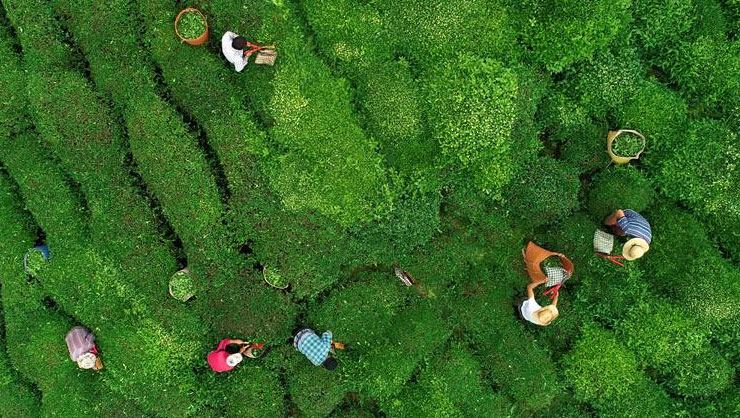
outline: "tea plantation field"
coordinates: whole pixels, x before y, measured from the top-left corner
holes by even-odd
[[[740,147],[740,0],[0,0],[0,417],[723,417],[740,416]],[[560,292],[559,317],[545,328],[518,320],[513,306],[529,283],[520,251],[529,240],[570,257],[576,273]],[[637,210],[651,222],[654,242],[645,257],[620,267],[594,255],[592,239],[603,218],[619,207]],[[334,373],[313,365],[286,342],[301,325],[332,333],[345,344]],[[221,53],[221,35],[228,30],[277,49],[275,66],[250,64],[238,74]],[[267,354],[220,375],[209,370],[205,355],[226,337],[266,343]],[[63,336],[76,324],[94,331],[106,367],[99,372],[80,370],[69,357]],[[645,152],[627,165],[614,165],[605,149],[608,131],[631,128],[646,136]],[[211,37],[205,45],[191,47],[176,37],[173,22],[180,9],[196,6],[206,16]],[[184,267],[191,273],[195,297],[184,303],[168,295],[169,278]],[[24,271],[24,254],[42,242],[51,249],[51,259]],[[290,287],[279,291],[263,281],[263,269],[277,273]],[[396,265],[413,274],[419,286],[406,288],[392,273]]]

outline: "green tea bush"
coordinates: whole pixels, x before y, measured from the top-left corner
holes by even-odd
[[[643,69],[635,50],[624,48],[616,52],[606,51],[594,54],[592,60],[574,65],[572,69],[567,71],[567,89],[573,97],[577,98],[580,106],[588,111],[590,115],[597,116],[603,115],[612,110],[617,109],[630,100],[642,78]]]
[[[413,190],[399,195],[392,208],[385,216],[376,220],[373,224],[360,228],[352,229],[351,233],[357,238],[353,242],[353,253],[357,254],[360,261],[364,263],[383,264],[388,265],[409,254],[416,248],[429,242],[440,227],[440,207],[442,198],[440,193],[435,190],[430,192]],[[413,184],[406,186],[412,188],[418,186]]]
[[[511,2],[509,7],[515,11],[516,21],[520,26],[523,39],[531,48],[531,57],[552,72],[559,72],[575,62],[590,60],[595,52],[607,46],[632,20],[630,12],[631,0],[609,1],[602,0],[555,2],[550,0],[542,1],[528,0],[522,3],[518,2]]]
[[[468,173],[479,189],[493,196],[499,196],[501,188],[511,179],[518,167],[517,161],[511,161],[507,158],[515,147],[511,142],[511,135],[516,117],[516,104],[518,80],[515,72],[496,61],[471,57],[460,57],[461,61],[454,64],[442,64],[427,82],[426,103],[429,109],[427,117],[433,130],[433,136],[440,145],[442,163],[451,169]]]
[[[286,364],[286,374],[288,390],[292,400],[301,412],[309,416],[327,416],[340,404],[346,393],[353,388],[348,384],[345,377],[348,372],[344,370],[351,367],[346,358],[338,357],[338,368],[334,371],[329,371],[321,367],[314,366],[291,345],[286,345],[282,350],[283,360]]]
[[[412,375],[421,360],[443,344],[450,335],[451,331],[446,328],[436,312],[426,303],[421,302],[405,310],[394,317],[392,322],[382,337],[366,351],[359,353],[357,361],[348,366],[349,370],[344,373],[350,376],[354,376],[357,381],[357,388],[360,392],[383,401],[399,392]],[[392,365],[392,367],[383,367],[383,365]]]
[[[715,351],[710,345],[709,340],[710,335],[706,328],[701,326],[685,313],[682,308],[660,300],[637,305],[617,330],[624,338],[626,344],[642,362],[651,366],[658,374],[667,378],[669,386],[678,394],[686,396],[710,396],[725,390],[731,382],[734,371],[729,362]]]
[[[315,33],[321,51],[335,63],[342,75],[346,77],[356,86],[359,117],[365,128],[379,143],[388,164],[403,174],[408,175],[419,169],[428,169],[433,162],[435,144],[422,138],[423,131],[422,114],[419,89],[413,78],[412,69],[406,59],[394,60],[392,48],[387,47],[394,41],[387,27],[393,23],[385,21],[376,8],[350,0],[303,3],[308,21]]]
[[[438,0],[420,3],[409,0],[390,2],[371,1],[381,12],[384,23],[393,38],[390,45],[410,58],[424,70],[432,70],[439,65],[453,65],[452,61],[465,59],[464,55],[470,54],[502,60],[516,58],[518,51],[513,48],[516,35],[504,3],[499,1],[466,0],[454,4]]]
[[[388,401],[383,409],[389,417],[410,417],[415,415],[456,417],[475,416],[505,416],[509,414],[511,406],[506,398],[488,388],[482,380],[480,366],[475,358],[461,346],[454,346],[432,360],[420,374],[416,385],[406,388],[400,392],[398,396]]]
[[[277,92],[273,97],[269,108],[276,122],[270,132],[273,138],[278,145],[289,151],[269,163],[268,170],[271,185],[281,197],[284,205],[293,210],[313,208],[345,226],[370,220],[385,200],[382,189],[385,182],[378,155],[374,152],[375,144],[365,136],[357,124],[347,104],[350,100],[347,83],[332,79],[326,67],[316,61],[307,61],[297,68],[285,67],[276,73],[273,83]],[[316,130],[304,130],[302,126],[314,126]]]
[[[244,237],[253,240],[250,247],[254,254],[253,258],[265,266],[277,268],[291,284],[291,288],[297,297],[301,298],[318,294],[322,290],[330,286],[341,278],[341,269],[344,264],[354,259],[338,249],[345,247],[343,242],[346,238],[343,229],[323,216],[315,213],[297,214],[282,207],[279,197],[267,193],[263,196],[259,196],[259,189],[244,206],[237,209],[251,218],[251,225],[239,225]]]
[[[714,338],[722,343],[728,353],[737,353],[738,330],[736,325],[737,312],[733,304],[740,294],[738,283],[738,271],[727,260],[723,259],[701,224],[689,214],[674,208],[665,206],[646,213],[656,231],[660,230],[663,235],[671,240],[666,243],[653,242],[649,258],[645,257],[645,272],[652,278],[651,283],[657,291],[678,302],[686,308],[686,313],[704,326],[713,330]],[[691,258],[686,259],[683,254],[692,254]]]
[[[638,369],[638,364],[633,354],[619,342],[615,334],[595,326],[591,325],[584,328],[583,334],[573,349],[564,360],[566,378],[572,387],[577,399],[590,403],[602,416],[671,416],[671,401],[665,392]]]
[[[357,89],[367,129],[378,139],[383,154],[388,164],[403,174],[409,175],[418,170],[424,170],[425,177],[432,177],[435,173],[429,168],[434,165],[434,159],[437,149],[436,144],[423,137],[424,131],[420,93],[414,80],[408,63],[404,60],[380,64],[369,71],[363,82]]]
[[[380,157],[375,151],[376,142],[362,131],[351,106],[351,95],[347,81],[333,77],[328,67],[315,55],[308,53],[295,11],[287,4],[275,4],[249,5],[248,9],[258,23],[230,13],[231,1],[212,3],[216,28],[249,34],[251,39],[266,37],[265,42],[281,44],[281,64],[270,74],[269,89],[256,91],[253,84],[244,84],[253,96],[261,96],[253,100],[261,113],[269,120],[269,136],[279,151],[266,165],[270,185],[288,209],[294,211],[317,211],[345,227],[369,221],[376,215],[384,212],[389,196],[385,194],[386,180]],[[261,16],[272,16],[268,20]]]
[[[30,128],[31,124],[29,120],[24,116],[28,110],[27,107],[27,100],[24,93],[25,87],[25,78],[20,67],[19,57],[13,51],[14,46],[11,38],[6,28],[3,26],[0,30],[0,71],[4,74],[2,87],[3,93],[7,95],[4,100],[0,101],[0,114],[4,115],[0,120],[0,135],[13,135],[24,131]]]
[[[197,299],[194,302],[201,315],[212,328],[212,340],[217,341],[227,336],[261,342],[269,342],[282,343],[286,335],[291,332],[296,314],[296,306],[290,303],[287,296],[268,287],[263,280],[261,272],[255,272],[245,280],[231,280],[226,282],[213,297]]]
[[[30,131],[16,136],[12,139],[0,138],[0,159],[22,189],[27,205],[39,208],[43,211],[34,215],[37,221],[50,237],[49,241],[53,248],[55,243],[60,244],[66,240],[87,236],[87,231],[86,217],[74,194],[68,186],[60,169],[52,162],[48,153],[42,148],[38,137],[35,132]]]
[[[331,0],[325,1],[310,2],[301,4],[306,13],[309,25],[316,35],[316,39],[323,53],[334,63],[339,67],[353,73],[372,72],[379,63],[392,60],[393,50],[387,46],[394,41],[387,30],[385,21],[377,9],[370,4],[355,0]]]
[[[563,93],[559,87],[544,98],[537,115],[549,137],[547,142],[560,145],[560,158],[570,165],[578,168],[581,173],[588,172],[607,166],[610,162],[606,150],[606,143],[607,129],[604,123],[593,121],[589,116],[589,111],[576,100]]]
[[[620,126],[641,132],[646,137],[646,148],[639,160],[651,169],[659,165],[666,153],[682,145],[688,112],[687,105],[678,94],[654,80],[640,82],[636,87],[634,95],[615,110],[615,114]]]
[[[1,365],[12,367],[26,378],[39,392],[29,390],[30,386],[23,386],[14,372],[3,370],[2,377],[3,392],[0,396],[0,408],[4,416],[15,416],[22,417],[61,414],[90,417],[109,415],[113,412],[124,414],[140,415],[141,411],[131,402],[124,402],[118,397],[109,393],[103,402],[99,378],[91,375],[80,377],[69,359],[63,337],[71,326],[69,320],[42,304],[43,292],[37,284],[30,284],[23,273],[22,258],[25,249],[32,245],[33,237],[30,232],[34,227],[20,205],[21,201],[16,194],[17,190],[4,175],[0,175],[0,226],[4,238],[0,244],[0,277],[2,277],[3,329],[0,333],[3,351]]]
[[[227,416],[245,416],[257,418],[269,416],[281,416],[285,415],[284,404],[285,389],[281,386],[278,374],[264,366],[250,364],[254,362],[258,362],[262,360],[255,360],[245,359],[236,372],[219,375],[208,375],[208,380],[212,382],[214,387],[222,394],[224,407],[223,414]]]
[[[554,159],[543,156],[521,171],[511,182],[507,187],[505,194],[506,203],[503,208],[511,214],[517,224],[527,228],[532,228],[558,220],[566,216],[578,207],[578,195],[580,184],[577,171],[570,166]]]
[[[617,209],[631,209],[640,212],[650,206],[655,198],[655,193],[650,180],[639,170],[632,166],[618,166],[601,171],[593,180],[586,201],[586,205],[594,220],[600,222],[607,216]]]
[[[734,365],[740,360],[739,289],[735,133],[737,129],[737,0],[714,0],[659,4],[653,0],[525,1],[399,2],[328,0],[308,2],[216,0],[206,2],[53,0],[3,0],[0,12],[0,356],[0,416],[408,416],[733,416],[737,399]],[[529,239],[574,261],[575,274],[560,291],[560,317],[547,328],[517,320],[515,304],[527,288],[521,250]],[[592,239],[604,215],[621,206],[640,210],[651,222],[656,238],[646,256],[621,268],[593,254]],[[312,365],[285,340],[301,325],[331,331],[349,347],[336,353],[340,368],[333,373]],[[238,74],[219,51],[220,36],[228,29],[260,44],[274,44],[279,54],[274,66],[250,65]],[[205,356],[225,336],[266,343],[265,355],[224,374],[209,371]],[[67,356],[63,335],[76,323],[94,330],[106,365],[100,373],[81,372]],[[647,135],[647,152],[629,167],[611,167],[606,150],[607,129],[632,128]],[[210,42],[197,47],[181,43],[174,32],[174,16],[187,5],[204,11],[210,30]],[[184,304],[167,295],[168,278],[187,265],[193,273],[196,296]],[[41,241],[50,245],[53,258],[37,265],[31,278],[23,274],[22,254]],[[264,282],[263,269],[279,272],[289,287],[278,290]],[[413,275],[418,285],[407,289],[391,271],[395,264]]]
[[[511,273],[500,270],[489,271],[487,276],[477,278],[488,282],[481,282],[479,289],[462,297],[458,296],[449,302],[452,306],[454,320],[462,325],[465,337],[476,347],[476,353],[483,369],[495,385],[499,387],[524,410],[533,411],[546,408],[550,403],[562,390],[562,384],[557,376],[555,366],[547,355],[545,348],[537,344],[516,321],[513,304],[515,298],[510,289],[512,281],[505,281]],[[504,282],[509,286],[500,286]],[[523,286],[524,280],[520,278]]]
[[[683,202],[709,219],[717,219],[716,225],[721,227],[716,234],[724,243],[728,243],[731,253],[737,253],[732,245],[740,239],[736,228],[731,225],[740,219],[740,193],[735,186],[738,176],[738,163],[740,159],[740,152],[734,145],[737,141],[737,134],[723,123],[715,120],[701,120],[691,123],[680,148],[674,148],[664,159],[656,179],[659,186],[666,195]]]
[[[653,0],[633,0],[632,5],[634,20],[632,27],[632,33],[642,48],[644,55],[648,58],[653,58],[655,54],[673,46],[684,40],[691,30],[697,16],[695,2],[682,0],[659,1]]]
[[[731,117],[740,105],[740,77],[735,70],[740,64],[740,41],[729,41],[723,37],[713,36],[702,36],[692,41],[679,43],[660,63],[670,76],[672,81],[678,84],[683,95],[693,104],[710,116],[721,115]]]
[[[374,273],[360,281],[338,290],[334,291],[318,305],[309,307],[308,322],[316,325],[317,329],[328,329],[333,331],[334,338],[338,341],[345,342],[354,349],[360,348],[365,350],[373,347],[402,307],[408,294],[397,279],[391,274],[390,270],[385,273]]]
[[[3,302],[0,306],[0,415],[11,417],[27,417],[40,416],[38,412],[40,402],[26,378],[14,368],[8,355],[7,326],[8,321],[6,311],[12,315],[13,306],[2,306],[10,301],[5,297],[12,287],[11,278],[20,276],[23,251],[32,245],[33,241],[30,232],[30,221],[23,216],[12,186],[9,180],[4,174],[0,174],[0,231],[4,237],[0,245],[0,254],[2,258],[0,269],[2,279],[0,286]],[[19,305],[24,302],[18,301]]]
[[[130,16],[135,13],[132,4],[124,2],[89,3],[84,0],[70,2],[60,2],[55,5],[60,12],[69,16],[69,27],[90,62],[90,68],[95,81],[123,111],[131,150],[144,179],[161,202],[163,210],[182,240],[196,274],[212,279],[220,274],[215,267],[205,268],[204,263],[217,259],[228,266],[233,260],[228,247],[221,245],[226,235],[221,223],[222,208],[214,178],[194,136],[188,130],[179,114],[156,94],[152,68],[136,41],[136,29],[131,26]],[[105,39],[98,37],[94,28],[104,23],[116,29]],[[111,61],[103,51],[116,54],[119,59]]]

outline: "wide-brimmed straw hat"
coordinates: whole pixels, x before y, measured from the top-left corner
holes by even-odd
[[[622,256],[627,260],[634,260],[639,258],[643,256],[649,249],[649,245],[645,239],[639,238],[632,238],[624,244],[623,249]]]
[[[552,321],[558,317],[559,313],[557,307],[553,305],[548,305],[537,310],[534,314],[535,317],[541,325],[545,326],[549,325]],[[545,317],[549,317],[546,321]]]
[[[82,369],[91,369],[95,367],[97,360],[97,356],[93,353],[89,352],[81,355],[77,360],[78,367]]]
[[[238,353],[234,353],[234,354],[229,355],[226,360],[227,365],[230,367],[234,367],[240,363],[243,359],[243,358],[242,354]]]

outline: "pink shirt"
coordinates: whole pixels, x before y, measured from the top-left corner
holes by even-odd
[[[227,358],[229,355],[225,350],[226,346],[230,343],[231,339],[223,339],[219,344],[216,350],[211,351],[208,355],[207,359],[210,366],[215,372],[227,372],[233,370],[233,367],[230,367],[227,363]]]

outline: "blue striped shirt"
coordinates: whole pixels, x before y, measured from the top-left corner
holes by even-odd
[[[617,225],[626,235],[643,239],[649,244],[651,243],[652,235],[650,224],[645,218],[638,213],[630,209],[626,209],[624,212],[625,216],[617,220]]]
[[[327,358],[331,349],[332,341],[332,335],[331,331],[324,332],[320,338],[313,330],[305,329],[298,333],[294,340],[294,345],[298,351],[305,355],[315,366],[321,365]]]

